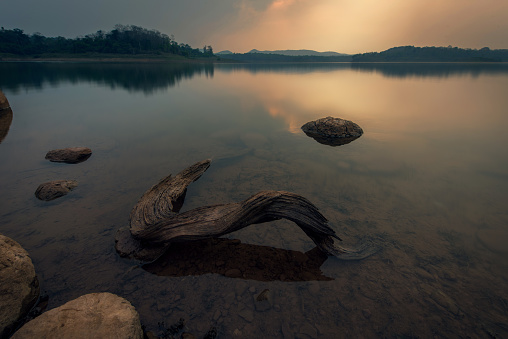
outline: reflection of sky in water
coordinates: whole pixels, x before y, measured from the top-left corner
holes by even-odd
[[[255,285],[259,292],[267,288],[277,292],[280,311],[266,312],[265,327],[289,310],[298,328],[301,316],[321,325],[322,334],[340,327],[355,336],[351,327],[384,326],[388,320],[377,314],[392,314],[404,323],[411,323],[413,311],[421,318],[433,313],[446,318],[441,309],[425,303],[437,295],[432,291],[444,291],[458,303],[468,299],[481,307],[460,304],[466,314],[475,314],[479,308],[495,317],[506,313],[488,305],[484,294],[501,293],[497,300],[508,300],[507,292],[498,290],[506,281],[506,251],[501,248],[499,239],[507,239],[508,170],[507,97],[504,93],[508,85],[506,72],[476,72],[433,69],[429,74],[412,67],[408,75],[399,70],[358,69],[347,66],[217,66],[213,69],[187,68],[183,71],[145,66],[135,71],[127,65],[108,73],[102,68],[59,71],[54,69],[7,75],[0,82],[14,112],[9,133],[0,145],[0,200],[0,232],[18,240],[30,252],[55,306],[82,292],[111,291],[127,296],[141,310],[143,321],[151,326],[172,314],[197,314],[194,319],[211,319],[216,309],[203,309],[203,300],[215,294],[217,306],[232,290],[237,291],[241,281],[215,276],[216,269],[203,269],[195,278],[180,272],[164,280],[129,269],[136,263],[118,260],[113,249],[114,231],[127,223],[129,211],[144,191],[163,177],[197,161],[212,157],[212,165],[201,179],[189,187],[184,210],[211,204],[240,201],[262,189],[286,190],[301,194],[318,206],[347,246],[367,236],[383,244],[384,250],[370,261],[344,265],[330,259],[324,263],[325,275],[334,279],[309,298],[306,285]],[[278,222],[246,228],[230,236],[243,243],[305,253],[313,248],[313,243],[290,222]],[[338,147],[322,146],[299,130],[305,122],[331,115],[356,122],[365,133],[352,143]],[[35,200],[33,193],[40,183],[58,179],[75,179],[80,185],[63,199],[47,204]],[[70,146],[88,146],[95,153],[83,164],[68,167],[44,161],[47,150]],[[182,296],[180,311],[151,302],[171,297],[161,292],[169,287]],[[354,325],[347,319],[337,320],[330,315],[339,313],[330,294],[339,296],[348,314],[356,317]],[[403,294],[408,285],[416,288],[407,293],[423,304],[418,309],[394,296],[393,288]],[[315,316],[301,302],[310,303],[327,313]],[[236,292],[235,298],[249,307],[252,297]],[[452,319],[447,325],[436,325],[442,332],[444,328],[461,329]],[[363,321],[362,309],[370,309],[373,317]],[[230,326],[245,326],[240,318]],[[414,333],[430,334],[419,326]]]

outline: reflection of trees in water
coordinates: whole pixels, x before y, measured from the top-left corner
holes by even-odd
[[[236,63],[234,64],[217,64],[216,67],[220,71],[228,73],[238,71],[247,71],[251,73],[277,73],[300,74],[310,73],[318,71],[326,72],[349,69],[351,68],[351,63],[256,63],[246,64]]]
[[[34,88],[39,89],[49,85],[57,85],[64,82],[76,83],[85,82],[90,82],[108,86],[113,89],[119,88],[134,92],[140,91],[149,94],[174,86],[184,79],[189,79],[196,75],[205,75],[213,78],[214,70],[214,64],[206,64],[180,63],[176,64],[156,63],[69,63],[44,62],[37,63],[0,63],[0,87],[14,91],[18,91],[22,88]]]
[[[353,70],[363,72],[377,72],[388,77],[438,77],[442,78],[459,75],[478,77],[481,74],[489,74],[508,73],[508,64],[504,63],[313,63],[261,64],[257,64],[224,64],[216,65],[217,69],[224,72],[245,71],[252,73],[273,72],[277,73],[300,74],[315,72],[327,72],[343,70]]]
[[[0,63],[0,88],[18,91],[23,88],[34,88],[39,89],[49,85],[57,85],[64,82],[76,83],[85,82],[91,82],[115,88],[119,88],[134,92],[141,92],[148,94],[174,86],[184,79],[189,79],[197,75],[204,75],[208,77],[213,77],[215,69],[227,73],[239,71],[247,71],[251,73],[272,73],[303,74],[315,72],[330,72],[344,70],[353,70],[361,72],[377,72],[388,77],[446,77],[460,75],[477,77],[482,74],[491,74],[508,73],[508,64],[504,63],[293,63],[255,64],[169,63],[98,63],[20,62]]]
[[[377,72],[387,77],[397,77],[401,78],[408,77],[434,77],[445,78],[451,76],[455,76],[459,75],[476,77],[485,74],[491,74],[508,73],[508,64],[502,63],[351,63],[351,69],[362,72]]]

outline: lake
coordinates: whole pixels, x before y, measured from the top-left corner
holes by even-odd
[[[170,335],[168,328],[184,318],[185,330],[201,338],[214,326],[221,337],[255,338],[460,337],[508,337],[508,64],[218,64],[8,63],[0,63],[0,87],[12,106],[13,117],[0,123],[7,132],[0,144],[0,232],[20,243],[31,255],[50,309],[89,292],[113,292],[134,304],[147,330],[161,337]],[[189,186],[183,211],[206,205],[239,202],[262,190],[284,190],[302,195],[316,205],[342,240],[341,245],[353,247],[368,243],[381,249],[364,260],[349,261],[323,257],[309,238],[294,223],[284,220],[250,226],[214,241],[174,246],[162,259],[148,265],[118,256],[114,248],[115,231],[128,225],[129,213],[143,193],[164,177],[210,157],[212,165],[200,179]],[[363,127],[364,135],[348,144],[335,147],[317,143],[299,129],[305,122],[329,116],[350,120]],[[34,193],[40,183],[60,179],[78,180],[78,187],[62,198],[47,202],[36,199]],[[81,164],[51,163],[43,158],[49,150],[77,146],[91,147],[93,155]],[[240,269],[240,278],[223,273],[224,269]]]

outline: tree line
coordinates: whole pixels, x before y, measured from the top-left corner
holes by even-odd
[[[382,52],[375,52],[352,55],[352,62],[504,62],[508,61],[508,49],[503,49],[492,50],[487,47],[479,49],[464,49],[450,46],[446,47],[424,47],[403,46],[391,48]]]
[[[94,53],[128,54],[132,55],[141,54],[159,54],[166,53],[190,57],[209,57],[214,56],[212,46],[204,46],[202,51],[187,44],[175,42],[174,38],[155,30],[150,30],[132,25],[115,25],[113,30],[107,32],[100,30],[95,33],[71,39],[60,37],[46,37],[39,33],[28,35],[18,28],[12,30],[1,28],[0,33],[0,53],[5,53],[23,56],[31,56],[45,54],[71,54]]]

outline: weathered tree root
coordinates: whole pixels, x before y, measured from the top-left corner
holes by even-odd
[[[163,179],[144,194],[133,209],[130,216],[130,230],[125,228],[118,231],[116,238],[116,249],[119,254],[145,261],[153,261],[163,254],[170,243],[205,239],[212,237],[218,237],[244,228],[250,225],[281,219],[287,219],[294,222],[312,239],[319,249],[328,255],[332,255],[346,259],[362,259],[376,251],[366,247],[359,250],[350,250],[334,244],[334,238],[340,240],[333,229],[327,225],[327,220],[312,203],[303,197],[293,193],[281,191],[262,191],[239,203],[234,203],[201,207],[179,214],[177,213],[180,207],[188,185],[199,178],[208,168],[211,160],[205,160],[189,167],[174,177],[169,176]]]

